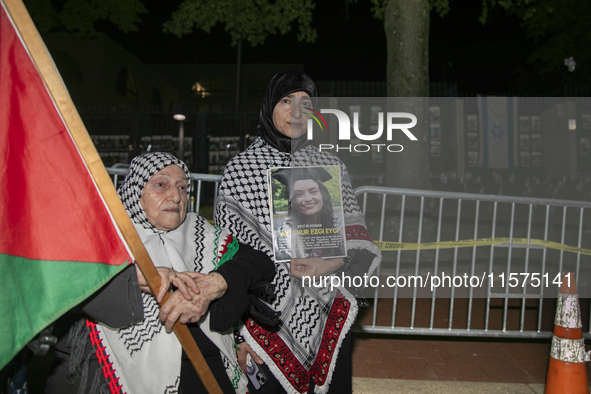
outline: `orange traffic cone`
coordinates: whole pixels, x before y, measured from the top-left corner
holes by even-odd
[[[574,272],[564,277],[561,286],[556,312],[554,330],[550,354],[550,358],[545,389],[545,394],[589,394],[588,381],[585,362],[590,360],[590,354],[585,351],[585,346],[582,334],[582,325]]]

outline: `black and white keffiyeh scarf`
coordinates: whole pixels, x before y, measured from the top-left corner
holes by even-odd
[[[252,319],[247,322],[242,330],[247,342],[264,361],[289,393],[307,393],[311,378],[316,382],[315,393],[327,393],[341,343],[357,316],[358,308],[356,300],[344,289],[332,291],[299,286],[291,279],[288,263],[276,263],[276,274],[273,281],[276,287],[275,298],[270,303],[271,308],[281,312],[281,324],[276,333],[258,325]],[[272,231],[266,177],[266,170],[271,167],[319,166],[340,165],[342,180],[341,191],[348,251],[363,250],[370,252],[374,257],[369,266],[370,273],[376,269],[381,260],[380,252],[371,239],[367,231],[364,218],[356,200],[346,167],[337,157],[307,146],[291,155],[280,152],[259,137],[248,149],[235,157],[227,164],[219,190],[216,212],[216,223],[228,229],[241,242],[249,244],[273,257]]]
[[[190,271],[208,273],[216,268],[230,256],[226,256],[233,238],[226,230],[213,226],[205,219],[193,213],[188,213],[183,223],[176,229],[169,231],[160,231],[150,224],[140,204],[141,193],[149,179],[162,169],[173,164],[182,168],[190,182],[190,174],[184,163],[170,154],[157,152],[145,154],[134,158],[124,181],[118,190],[124,206],[155,265],[172,268],[178,271]],[[122,392],[133,393],[177,393],[180,381],[182,347],[173,333],[167,334],[158,318],[159,309],[155,299],[152,295],[143,294],[144,314],[144,322],[122,329],[112,329],[101,324],[96,325],[99,340],[98,349],[102,348],[108,358],[102,369],[109,367],[118,380]],[[232,330],[225,333],[212,332],[209,328],[209,312],[199,322],[200,328],[219,349],[227,373],[237,393],[246,393],[247,379],[241,371],[237,363]]]
[[[273,259],[273,248],[267,177],[267,170],[272,167],[321,166],[339,165],[341,172],[341,193],[348,253],[357,250],[371,256],[366,264],[369,273],[373,272],[381,261],[380,251],[372,241],[367,231],[364,216],[355,197],[346,166],[337,157],[309,146],[305,135],[295,139],[288,138],[277,130],[273,121],[273,112],[276,104],[284,97],[293,92],[304,91],[314,100],[317,95],[315,84],[305,73],[297,70],[287,70],[277,73],[269,82],[262,103],[258,128],[260,136],[248,149],[230,160],[225,169],[219,190],[215,215],[216,224],[228,229],[238,240],[266,253]],[[274,310],[281,311],[281,323],[276,331],[258,324],[252,319],[247,320],[241,331],[247,342],[264,361],[288,393],[293,394],[307,392],[313,379],[316,393],[321,394],[328,392],[340,347],[344,338],[357,316],[358,306],[356,299],[344,289],[334,290],[301,286],[291,277],[288,262],[276,262],[275,289],[274,298],[267,301]]]

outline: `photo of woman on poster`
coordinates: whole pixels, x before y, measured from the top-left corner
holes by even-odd
[[[283,221],[277,219],[277,214],[274,218],[274,238],[275,256],[278,261],[294,258],[317,257],[346,257],[345,239],[340,202],[340,196],[331,196],[330,192],[326,185],[330,181],[336,185],[335,190],[339,191],[338,167],[333,168],[338,176],[334,177],[323,167],[301,167],[299,168],[280,168],[271,170],[271,181],[277,180],[269,190],[277,190],[277,186],[284,185],[288,195],[287,208],[287,215]],[[337,197],[338,205],[332,202]]]

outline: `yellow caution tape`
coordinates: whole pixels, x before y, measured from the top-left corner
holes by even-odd
[[[530,239],[529,241],[525,238],[485,238],[466,240],[420,243],[391,242],[381,241],[373,241],[381,251],[401,251],[424,250],[445,249],[462,248],[482,246],[501,245],[507,247],[515,245],[531,245],[540,246],[536,249],[546,248],[581,254],[591,256],[591,250],[572,246],[556,242],[536,239]],[[213,226],[215,221],[208,220]]]
[[[394,251],[446,249],[500,245],[509,247],[519,245],[534,245],[542,248],[546,248],[587,255],[591,256],[591,250],[571,246],[556,242],[536,239],[530,239],[529,241],[525,238],[482,238],[480,239],[437,242],[419,243],[406,243],[378,241],[373,241],[381,251]]]

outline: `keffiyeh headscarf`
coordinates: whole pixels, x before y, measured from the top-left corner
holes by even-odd
[[[218,194],[215,219],[217,224],[230,230],[238,240],[266,253],[274,258],[267,178],[267,170],[272,167],[319,166],[339,165],[341,170],[341,194],[344,216],[348,255],[363,254],[366,258],[366,273],[375,270],[382,258],[379,250],[373,243],[367,231],[364,218],[355,197],[346,166],[336,156],[320,151],[304,142],[294,141],[278,132],[272,123],[274,107],[281,98],[294,91],[305,91],[316,97],[316,88],[307,75],[300,71],[288,70],[277,74],[271,81],[266,91],[261,110],[259,130],[262,134],[248,149],[230,160],[225,169]],[[328,391],[341,344],[358,314],[357,300],[344,289],[330,291],[297,285],[290,275],[288,263],[276,263],[275,288],[274,298],[268,300],[271,308],[281,312],[281,322],[278,330],[274,331],[251,320],[247,321],[241,331],[246,341],[265,362],[286,391],[291,394],[307,393],[313,380],[315,384],[314,393],[322,394]]]
[[[146,229],[151,229],[155,232],[160,232],[148,220],[140,203],[140,199],[144,188],[148,181],[158,172],[168,166],[173,164],[179,166],[184,172],[187,178],[188,184],[187,193],[190,193],[190,173],[185,163],[170,154],[162,152],[155,152],[141,155],[134,158],[131,163],[123,183],[118,189],[118,193],[129,216],[135,224],[139,224]]]
[[[157,229],[148,221],[140,203],[142,191],[151,177],[164,168],[173,164],[182,168],[190,181],[190,174],[185,164],[170,154],[158,152],[141,155],[133,159],[125,179],[118,191],[125,207],[147,251],[155,265],[172,268],[178,271],[190,271],[208,273],[221,265],[221,261],[233,257],[227,255],[229,244],[233,239],[227,231],[213,226],[205,219],[194,213],[189,213],[181,225],[174,230],[162,231]],[[93,342],[97,349],[103,349],[106,356],[101,362],[104,370],[112,369],[111,374],[116,377],[113,385],[122,387],[120,392],[137,393],[177,393],[180,382],[182,348],[175,334],[167,334],[158,318],[159,308],[152,295],[142,294],[144,310],[144,322],[122,329],[112,329],[100,324],[96,325],[99,340],[98,345]],[[202,331],[218,348],[228,376],[237,393],[246,393],[247,380],[237,363],[232,331],[221,333],[209,330],[209,312],[198,323]]]

